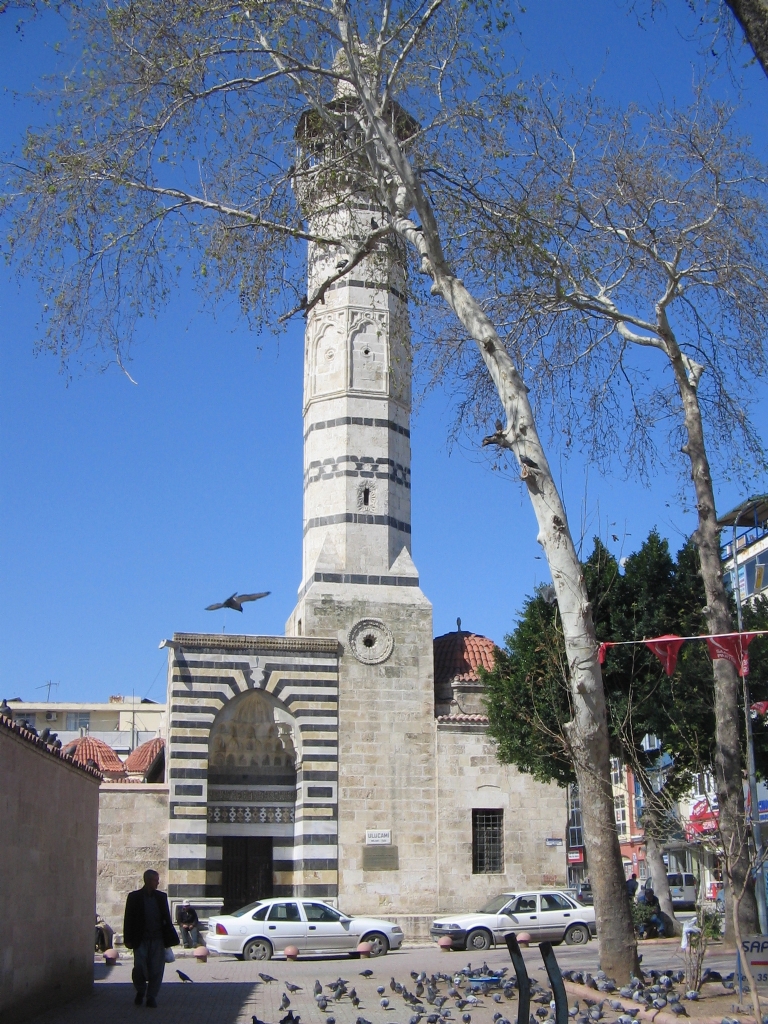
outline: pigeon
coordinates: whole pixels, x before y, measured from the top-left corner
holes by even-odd
[[[662,997],[658,997],[652,1000],[652,1005],[655,1009],[660,1010],[667,1006],[667,1000]]]
[[[183,972],[177,969],[177,974],[183,983],[193,983],[193,979]]]
[[[684,999],[691,1001],[697,1001],[699,998],[699,993],[694,990],[688,990],[685,994]]]
[[[293,1010],[289,1010],[287,1014],[282,1018],[280,1020],[279,1024],[299,1024],[300,1019],[300,1015],[294,1014]]]
[[[284,1011],[289,1009],[291,1002],[289,998],[286,993],[282,994],[280,1009]]]
[[[313,991],[315,996],[322,994],[322,986],[319,980],[315,980]]]
[[[384,996],[385,990],[384,986],[379,986],[376,991],[380,996]]]
[[[469,1013],[464,1013],[462,1016],[462,1020],[463,1024],[471,1024],[471,1014]]]
[[[675,1003],[670,1003],[668,1007],[670,1011],[674,1014],[679,1015],[683,1015],[688,1016],[687,1012],[685,1008],[682,1004],[677,1001],[673,1002]]]
[[[356,1019],[355,1024],[371,1024],[371,1022],[367,1021],[364,1017],[360,1016],[359,1015]]]
[[[293,994],[294,993],[302,990],[300,986],[293,984],[289,982],[284,982],[285,986],[288,991]]]
[[[252,1024],[264,1024],[266,1023],[262,1021],[256,1016],[258,1015],[252,1015]]]
[[[335,1018],[332,1016],[327,1016],[325,1024],[336,1024]]]
[[[242,602],[248,602],[255,601],[268,596],[272,592],[264,592],[252,594],[238,594],[236,592],[224,601],[207,606],[205,610],[216,610],[224,608],[228,608],[243,613]]]
[[[322,996],[316,997],[316,1001],[318,1008],[321,1012],[325,1012],[328,1006],[328,1002],[325,996],[321,995]]]
[[[264,983],[271,983],[277,981],[278,979],[266,974],[259,972],[259,976]]]
[[[371,969],[367,969],[360,972],[359,972],[362,977],[366,978],[370,978],[373,974],[374,973]]]
[[[385,1009],[388,1008],[389,1004],[389,999],[383,996],[380,1000],[380,1006]]]
[[[493,993],[492,997],[493,1001],[497,1003],[501,1003],[502,999],[502,997],[500,993]]]

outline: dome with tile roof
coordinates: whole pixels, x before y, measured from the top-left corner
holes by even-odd
[[[123,777],[125,773],[125,766],[113,749],[104,741],[86,734],[64,745],[62,752],[82,764],[94,764],[103,775],[108,778],[114,776]]]
[[[461,620],[457,619],[457,630],[434,638],[434,664],[435,710],[439,720],[443,721],[445,716],[459,716],[477,723],[488,722],[480,701],[482,686],[478,668],[493,669],[495,645],[488,637],[461,629]]]
[[[132,775],[138,775],[144,778],[154,773],[160,755],[164,754],[165,742],[162,737],[156,737],[142,744],[134,749],[127,758],[124,765],[126,771]]]

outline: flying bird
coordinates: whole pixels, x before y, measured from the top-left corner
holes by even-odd
[[[183,972],[177,969],[177,974],[183,983],[193,983],[193,979]]]
[[[252,594],[239,594],[235,593],[221,603],[217,603],[207,606],[205,610],[217,610],[223,608],[228,608],[243,613],[242,603],[247,602],[255,601],[267,596],[272,592],[264,592]]]

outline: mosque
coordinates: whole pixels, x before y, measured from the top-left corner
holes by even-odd
[[[324,300],[308,313],[305,331],[303,577],[284,637],[176,633],[169,643],[167,769],[168,785],[168,891],[172,899],[190,898],[197,905],[230,908],[267,895],[311,895],[338,902],[347,912],[381,914],[417,921],[445,908],[474,907],[502,889],[565,883],[566,794],[498,763],[484,716],[477,667],[492,665],[493,642],[461,629],[434,640],[431,607],[411,556],[411,480],[410,457],[411,355],[405,276],[398,249],[384,245],[328,289]],[[308,114],[296,132],[306,174],[294,187],[315,233],[362,233],[375,212],[364,196],[349,194],[345,203],[322,202],[324,151]],[[339,251],[309,243],[309,295],[339,267]]]

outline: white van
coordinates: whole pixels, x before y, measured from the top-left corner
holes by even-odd
[[[690,873],[671,872],[667,874],[668,882],[673,905],[676,909],[694,910],[696,906],[697,894],[696,884],[694,875]]]

